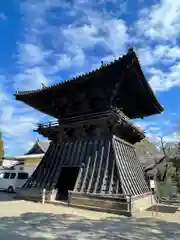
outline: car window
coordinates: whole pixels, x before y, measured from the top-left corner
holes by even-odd
[[[11,173],[10,179],[14,179],[16,177],[16,173]]]
[[[5,172],[4,175],[4,179],[9,179],[10,173],[9,172]]]
[[[3,179],[4,175],[4,173],[0,173],[0,179]]]
[[[28,173],[24,173],[20,172],[22,173],[18,173],[18,177],[16,178],[21,179],[28,179]]]

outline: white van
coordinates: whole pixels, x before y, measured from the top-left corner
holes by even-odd
[[[4,190],[10,193],[12,193],[16,191],[16,188],[20,188],[26,182],[29,177],[29,174],[27,172],[14,170],[1,170],[0,175],[0,190]]]

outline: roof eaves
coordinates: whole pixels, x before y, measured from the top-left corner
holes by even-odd
[[[39,140],[37,143],[40,149],[45,153],[46,151],[40,143]]]
[[[151,95],[153,100],[154,100],[157,111],[160,113],[164,111],[164,109],[160,103],[159,102],[157,98],[152,90],[152,89],[149,83],[146,78],[145,77],[143,72],[142,69],[141,65],[138,58],[137,54],[133,51],[132,54],[133,54],[133,58],[134,58],[137,64],[139,72],[140,72],[141,76],[145,79],[146,79],[146,81],[143,81],[143,82],[146,86],[148,90]]]

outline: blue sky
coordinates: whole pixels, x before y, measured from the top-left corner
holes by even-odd
[[[72,1],[60,0],[13,0],[0,2],[0,28],[1,34],[0,57],[0,128],[3,132],[6,155],[14,155],[23,153],[30,147],[37,137],[33,130],[38,122],[44,122],[49,120],[46,116],[15,100],[12,94],[17,90],[38,89],[42,82],[47,85],[70,78],[74,76],[91,70],[99,66],[102,60],[108,62],[126,52],[129,47],[133,45],[140,60],[144,72],[159,100],[165,109],[165,113],[140,120],[134,122],[144,128],[148,137],[155,139],[159,136],[163,136],[166,141],[171,141],[178,138],[176,122],[180,120],[179,96],[180,90],[180,1],[164,0],[160,1],[152,0],[123,1],[113,0],[76,0]]]

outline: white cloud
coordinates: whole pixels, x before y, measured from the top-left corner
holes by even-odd
[[[93,50],[93,55],[96,56],[96,50],[95,48],[97,45],[102,47],[112,55],[118,57],[125,49],[128,38],[127,26],[122,19],[118,19],[106,11],[102,12],[92,9],[94,2],[75,1],[73,5],[64,1],[59,2],[57,1],[28,1],[21,4],[21,11],[24,16],[23,21],[27,30],[25,32],[24,37],[24,41],[19,44],[19,53],[18,57],[19,73],[16,77],[16,81],[15,88],[24,89],[34,89],[40,86],[42,79],[45,83],[49,84],[53,82],[53,75],[59,73],[63,70],[74,68],[79,68],[78,72],[84,71],[84,69],[91,70],[91,66],[95,64],[93,56],[86,60],[86,51]],[[69,18],[73,17],[77,19],[70,24],[62,24],[61,19],[53,25],[51,21],[55,16],[58,20],[59,16],[52,14],[52,10],[59,9],[63,10],[65,17]],[[44,44],[44,39],[46,39],[46,44]],[[101,6],[106,3],[100,3]]]
[[[15,110],[13,106],[9,104],[7,104],[1,108],[0,112],[1,116],[0,115],[1,122],[3,122],[7,123],[7,121],[10,121]]]
[[[180,73],[180,63],[175,63],[175,64],[171,66],[166,70],[165,71],[158,69],[154,68],[148,69],[149,73],[153,74],[152,75],[152,76],[149,80],[149,82],[151,86],[154,90],[155,91],[164,91],[170,89],[171,87],[180,86],[180,77],[179,79]]]
[[[180,137],[175,131],[174,133],[167,135],[163,137],[164,142],[168,143],[171,142],[175,142],[173,143],[178,142],[180,141]]]
[[[88,48],[93,46],[100,41],[101,41],[101,38],[98,37],[98,30],[97,26],[91,25],[90,24],[88,25],[86,24],[80,27],[76,27],[72,25],[70,25],[66,28],[64,28],[62,29],[62,33],[67,41],[69,41],[71,44],[80,45],[80,47],[84,48]]]
[[[34,67],[32,68],[25,68],[24,71],[16,75],[16,81],[14,85],[14,88],[17,90],[30,90],[37,89],[42,87],[42,83],[46,85],[50,82],[49,78],[46,77],[44,73],[42,68],[38,67]]]
[[[66,70],[71,68],[72,66],[75,68],[81,67],[84,65],[86,58],[85,54],[82,48],[81,48],[77,45],[69,45],[66,49],[65,53],[57,54],[58,55],[54,56],[55,60],[55,62],[53,66],[49,66],[48,68],[48,72],[51,74],[56,73],[62,70]]]
[[[158,147],[162,148],[162,142],[161,142],[162,140],[164,144],[171,143],[177,143],[180,139],[176,134],[177,133],[172,133],[168,135],[164,135],[164,136],[161,134],[154,134],[150,132],[149,131],[146,135],[148,139],[152,142]]]
[[[48,71],[46,71],[46,64],[44,61],[44,59],[46,52],[41,51],[37,46],[30,44],[24,43],[26,44],[21,44],[21,48],[20,53],[18,57],[19,58],[17,63],[18,65],[19,73],[16,74],[14,78],[14,89],[17,90],[31,90],[36,89],[41,87],[42,82],[46,85],[50,83],[51,79],[48,74]]]
[[[9,92],[9,87],[7,87],[7,80],[4,76],[0,76],[0,106],[1,104],[0,113],[0,129],[3,133],[3,137],[5,144],[5,151],[7,155],[19,154],[19,152],[24,153],[27,149],[29,142],[35,141],[35,134],[33,134],[33,129],[35,129],[37,122],[45,117],[45,115],[38,112],[33,111],[29,107],[27,112],[25,105],[19,102],[15,102],[13,96]]]
[[[4,102],[4,101],[8,101],[9,97],[9,95],[8,95],[6,91],[5,93],[4,86],[6,83],[7,85],[7,81],[5,77],[6,76],[0,75],[0,105],[2,106]]]
[[[161,128],[158,126],[151,126],[153,127],[149,127],[148,130],[150,132],[154,132],[152,133],[159,134],[161,132]]]
[[[43,114],[41,114],[33,112],[23,112],[23,109],[20,110],[24,113],[21,115],[17,114],[18,110],[16,106],[8,104],[4,104],[4,107],[1,109],[0,114],[1,115],[0,120],[0,129],[3,133],[3,138],[5,142],[5,147],[7,148],[6,152],[6,156],[7,155],[19,154],[19,152],[24,153],[28,149],[29,143],[35,141],[36,134],[33,134],[33,129],[37,129],[37,122],[41,119],[43,118]]]
[[[180,59],[180,48],[176,46],[175,46],[171,48],[170,48],[167,53],[168,54],[164,56],[166,57],[176,59]]]
[[[170,45],[164,44],[166,45],[158,44],[154,46],[143,46],[138,49],[138,54],[143,66],[149,67],[150,66],[161,63],[161,67],[164,63],[164,65],[170,64],[180,59],[180,50],[179,46],[175,45]]]
[[[22,137],[23,135],[23,142],[25,141],[25,137],[28,133],[28,136],[30,131],[31,133],[33,129],[36,128],[36,124],[38,119],[29,117],[27,116],[23,116],[25,117],[17,117],[13,119],[12,116],[10,120],[3,123],[1,123],[1,126],[2,130],[6,137],[13,138],[17,138],[17,139]],[[11,119],[11,123],[10,121]]]
[[[119,19],[120,20],[113,20],[107,21],[107,23],[105,25],[109,33],[106,40],[105,41],[105,45],[111,50],[114,55],[114,56],[119,57],[120,53],[122,53],[125,49],[126,44],[128,41],[128,37],[129,37],[127,32],[127,28],[125,23],[123,20]]]
[[[154,5],[153,6],[152,8],[144,9],[141,12],[140,19],[138,22],[138,28],[141,33],[143,32],[143,33],[146,37],[150,37],[153,40],[160,39],[164,41],[165,40],[175,41],[178,36],[179,36],[180,30],[180,1],[163,0],[159,3]]]
[[[42,82],[46,85],[52,82],[49,76],[47,66],[48,68],[48,64],[47,59],[51,54],[51,50],[44,48],[40,34],[40,32],[46,31],[46,10],[50,4],[49,1],[26,1],[20,4],[21,8],[21,12],[23,16],[22,21],[24,25],[24,31],[23,40],[18,43],[18,49],[19,51],[17,57],[17,66],[19,71],[15,78],[15,82],[14,87],[16,91],[17,89],[21,90],[26,90],[35,89],[40,87]]]
[[[61,33],[64,38],[66,42],[66,47],[68,43],[72,48],[81,48],[83,52],[84,50],[88,49],[94,50],[94,54],[96,57],[95,46],[102,46],[105,50],[110,52],[115,57],[119,56],[125,49],[128,40],[128,36],[127,27],[124,21],[120,19],[113,18],[107,14],[103,15],[99,12],[93,11],[84,7],[80,6],[75,8],[73,11],[73,15],[79,16],[78,15],[80,11],[83,16],[81,20],[87,22],[84,24],[80,24],[80,26],[76,26],[76,22],[72,24],[67,27],[61,27],[60,29]]]
[[[159,114],[159,118],[155,118],[157,119],[153,121],[147,120],[134,120],[135,124],[145,131],[145,134],[148,139],[152,142],[159,146],[161,145],[161,138],[163,138],[163,142],[166,143],[172,143],[179,142],[180,140],[180,135],[177,130],[177,123],[170,118],[168,118],[164,119],[164,116],[160,115]]]
[[[153,65],[156,61],[156,59],[155,59],[151,49],[149,46],[147,46],[139,48],[137,54],[138,52],[138,56],[141,62],[142,62],[142,66],[146,66]]]
[[[127,28],[124,21],[120,19],[104,19],[99,16],[95,13],[90,12],[88,18],[89,24],[86,24],[80,27],[77,27],[72,25],[67,28],[63,29],[61,31],[66,40],[70,45],[73,49],[78,47],[82,51],[84,51],[84,49],[89,49],[93,50],[97,45],[102,47],[112,53],[114,57],[119,57],[120,53],[122,53],[125,48],[128,38]],[[95,53],[94,51],[94,55],[96,55]]]
[[[150,83],[152,87],[155,91],[166,91],[173,87],[180,85],[179,75],[180,73],[179,69],[180,51],[177,41],[179,37],[180,33],[180,2],[178,1],[175,2],[170,0],[163,0],[156,4],[151,6],[140,11],[140,18],[135,25],[135,29],[137,30],[137,38],[142,40],[137,44],[139,44],[138,53],[140,57],[141,62],[144,67],[145,71],[149,73],[150,77]]]
[[[19,47],[20,47],[20,54],[19,58],[20,62],[18,63],[26,64],[31,66],[38,64],[43,64],[45,59],[49,54],[48,52],[44,51],[43,51],[42,47],[36,45],[31,43],[26,43],[22,44],[22,42]]]

